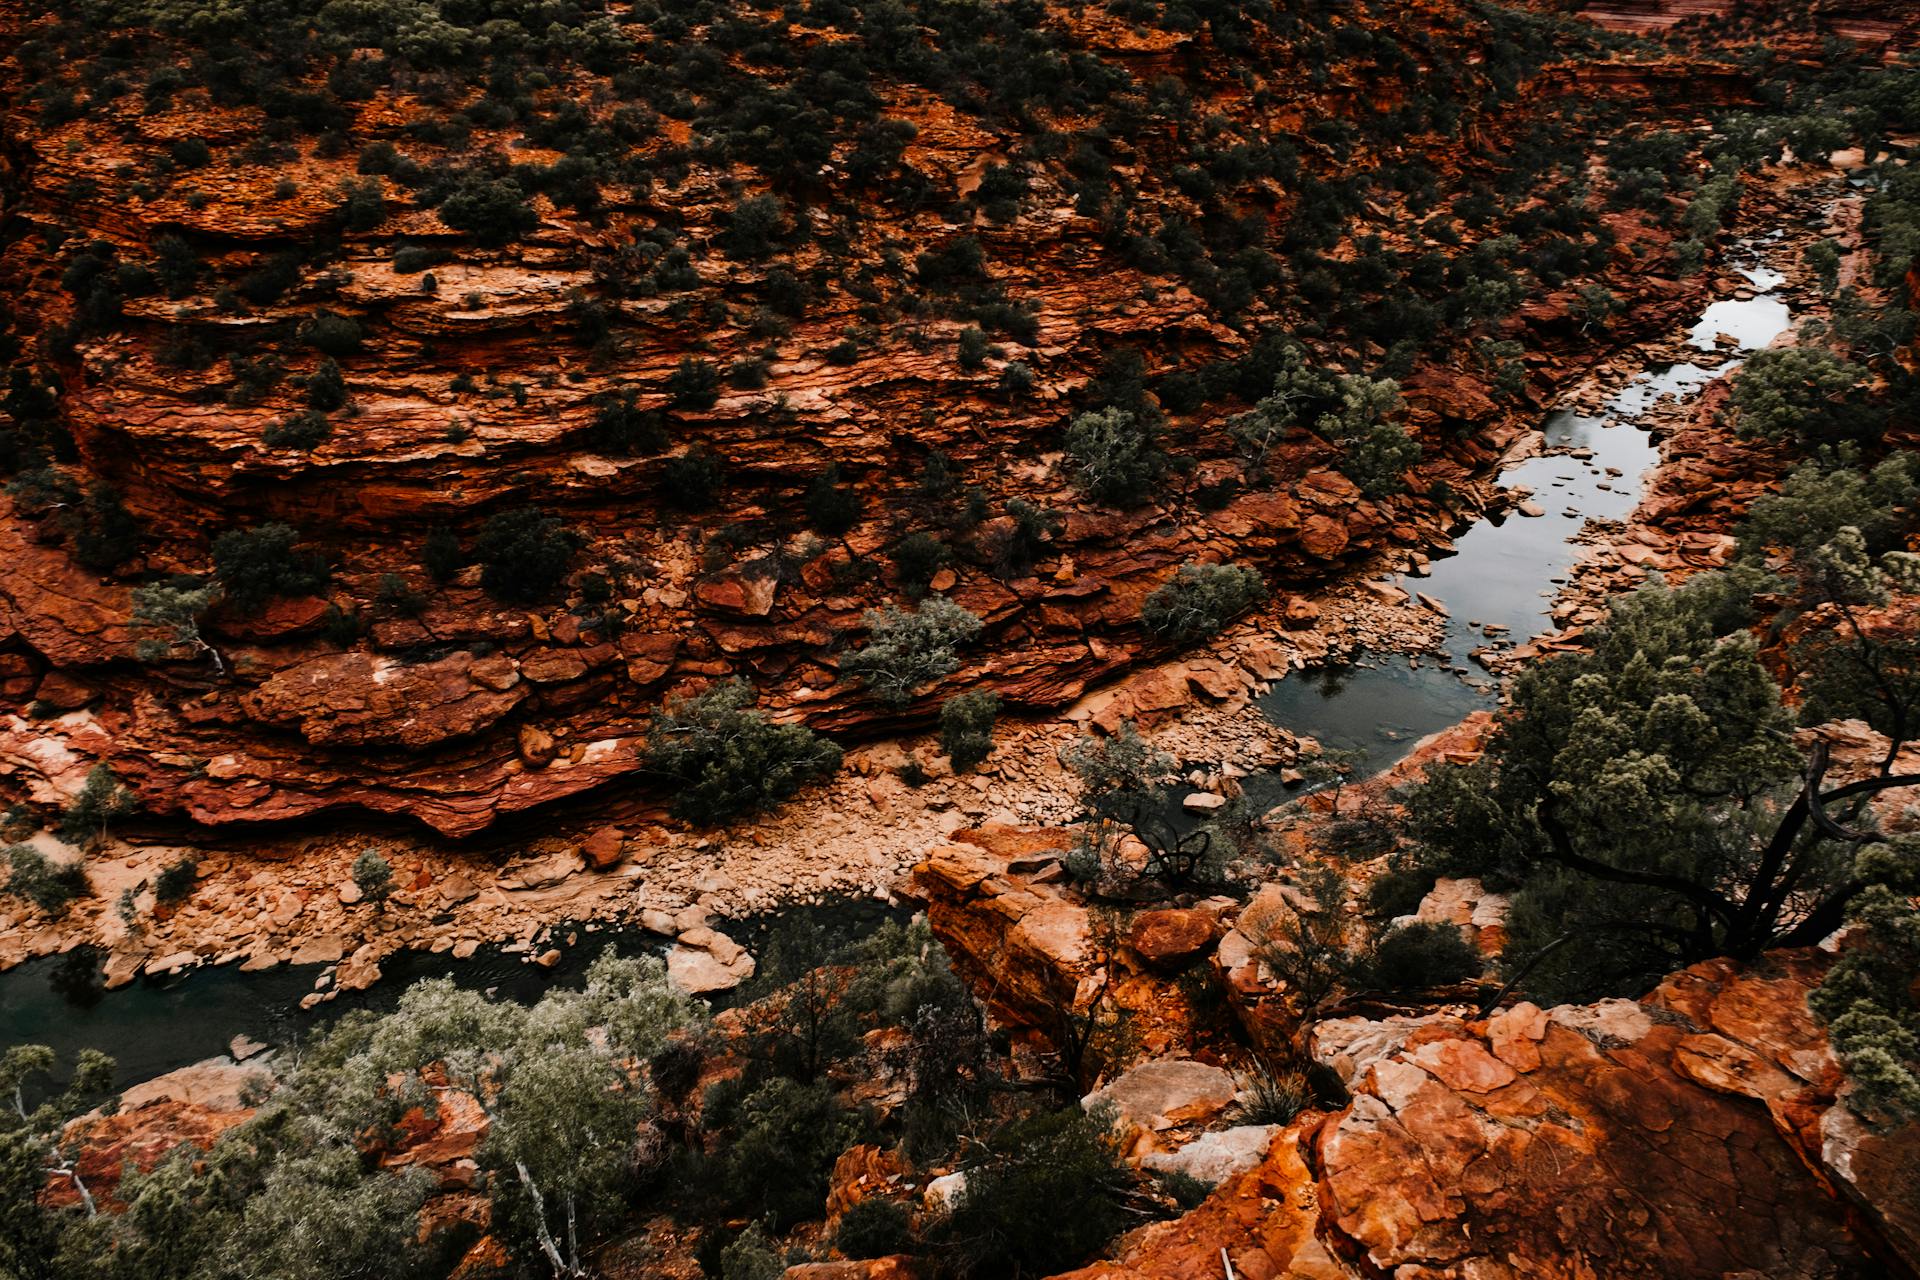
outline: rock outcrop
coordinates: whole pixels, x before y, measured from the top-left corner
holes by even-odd
[[[1277,1132],[1259,1165],[1226,1179],[1198,1210],[1125,1238],[1113,1260],[1072,1273],[1076,1280],[1143,1280],[1217,1273],[1223,1248],[1238,1275],[1323,1280],[1387,1275],[1454,1278],[1569,1275],[1666,1277],[1912,1275],[1920,1261],[1920,1129],[1876,1130],[1846,1109],[1844,1080],[1805,1004],[1828,957],[1791,951],[1746,968],[1724,960],[1678,972],[1642,1000],[1553,1008],[1514,1004],[1481,1021],[1443,1015],[1324,1023],[1315,1030],[1314,1054],[1348,1080],[1352,1104]]]

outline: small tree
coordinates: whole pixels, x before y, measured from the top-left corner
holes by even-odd
[[[953,561],[952,553],[939,538],[923,531],[911,534],[894,545],[888,553],[896,568],[902,588],[910,598],[918,599],[925,596],[935,575]]]
[[[1182,566],[1173,579],[1145,598],[1141,618],[1146,627],[1175,645],[1184,645],[1216,634],[1237,616],[1259,603],[1267,593],[1259,572],[1247,566],[1230,564],[1190,563]]]
[[[246,530],[230,530],[217,535],[212,546],[214,576],[225,601],[245,613],[256,613],[272,598],[312,595],[324,588],[331,576],[318,554],[298,550],[299,532],[284,523],[270,523]]]
[[[154,883],[154,893],[157,902],[169,905],[177,904],[184,901],[192,894],[198,875],[198,861],[191,856],[183,856],[165,867],[156,877]]]
[[[1302,757],[1297,764],[1298,770],[1311,787],[1318,789],[1331,784],[1333,789],[1331,813],[1335,818],[1339,816],[1343,788],[1350,777],[1361,767],[1366,755],[1365,750],[1322,747],[1316,754]]]
[[[105,840],[113,823],[136,812],[138,807],[133,795],[119,781],[110,767],[100,762],[90,770],[83,784],[63,812],[59,827],[62,839],[80,848],[91,849]]]
[[[1115,407],[1079,415],[1069,426],[1064,441],[1075,486],[1096,501],[1119,506],[1135,506],[1146,500],[1165,467],[1165,456],[1158,450],[1152,426],[1131,410]]]
[[[1405,488],[1404,472],[1419,461],[1423,452],[1394,418],[1405,408],[1396,381],[1344,375],[1339,380],[1339,407],[1321,415],[1315,431],[1344,449],[1340,469],[1370,497],[1383,496]]]
[[[1010,524],[996,556],[998,569],[1005,577],[1018,577],[1028,572],[1048,541],[1064,530],[1064,521],[1056,512],[1017,497],[1008,500],[1005,508]]]
[[[1306,903],[1282,894],[1280,918],[1255,929],[1251,938],[1259,960],[1273,976],[1285,983],[1297,1002],[1304,1031],[1350,971],[1355,957],[1346,937],[1344,914],[1347,884],[1333,868],[1320,867],[1303,875]]]
[[[1332,404],[1339,389],[1334,375],[1310,363],[1303,348],[1290,341],[1281,346],[1271,391],[1249,411],[1227,420],[1227,431],[1257,473],[1262,469],[1268,453],[1305,422],[1313,419]]]
[[[821,534],[837,537],[849,532],[860,519],[860,501],[852,485],[843,483],[839,463],[833,462],[811,482],[805,496],[804,503],[810,525]]]
[[[496,599],[515,604],[533,604],[553,597],[564,584],[574,558],[586,540],[580,533],[566,527],[559,517],[531,506],[496,514],[488,519],[475,542],[475,557],[482,564],[481,584]]]
[[[200,630],[201,619],[221,597],[216,584],[183,576],[135,588],[132,594],[132,621],[136,629],[158,635],[146,635],[136,642],[135,654],[143,662],[164,661],[174,648],[183,645],[210,657],[221,677],[226,675],[226,664],[217,649],[205,639]]]
[[[796,793],[806,783],[833,774],[842,763],[839,747],[802,726],[775,724],[754,707],[754,690],[744,680],[736,680],[715,687],[696,697],[671,699],[647,726],[645,757],[648,767],[678,783],[672,811],[678,816],[697,822],[717,822],[768,810]]]
[[[954,648],[977,637],[984,627],[978,617],[942,596],[934,596],[909,613],[890,604],[884,611],[870,610],[863,616],[871,636],[866,647],[842,659],[841,670],[863,680],[868,688],[886,704],[897,709],[909,704],[919,689],[961,667]]]
[[[538,215],[526,202],[525,195],[517,183],[507,179],[492,179],[474,172],[437,209],[439,220],[452,229],[469,233],[482,246],[499,246],[522,237],[539,225]]]
[[[25,898],[48,915],[56,918],[63,915],[70,901],[89,892],[89,883],[81,862],[61,863],[51,860],[40,850],[29,844],[14,844],[7,848],[8,877],[4,890],[8,895]]]
[[[364,900],[376,904],[382,904],[392,891],[393,873],[391,864],[377,849],[370,847],[363,850],[356,858],[351,868],[351,876],[354,883],[359,889]]]
[[[1869,376],[1866,370],[1822,348],[1795,346],[1758,352],[1739,370],[1731,386],[1736,428],[1740,435],[1792,439],[1810,451],[1820,446],[1865,439],[1878,433],[1878,426],[1864,404],[1864,390]]]
[[[955,772],[969,771],[984,761],[993,750],[993,731],[1001,703],[998,694],[990,690],[977,690],[949,697],[942,705],[940,715],[940,742]]]

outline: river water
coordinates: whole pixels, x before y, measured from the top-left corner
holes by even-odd
[[[1293,676],[1278,683],[1260,704],[1267,715],[1286,729],[1333,747],[1364,752],[1363,773],[1395,764],[1421,738],[1452,725],[1474,709],[1496,705],[1497,691],[1491,679],[1475,669],[1472,653],[1500,639],[1526,640],[1554,630],[1550,609],[1579,553],[1575,539],[1590,520],[1625,520],[1638,504],[1646,475],[1659,461],[1658,450],[1638,420],[1663,399],[1687,399],[1740,366],[1740,356],[1765,347],[1792,325],[1791,310],[1775,292],[1785,278],[1765,265],[1767,242],[1742,241],[1731,256],[1751,285],[1752,298],[1715,301],[1688,332],[1687,343],[1704,352],[1724,350],[1730,355],[1709,368],[1687,361],[1643,371],[1612,395],[1597,416],[1554,409],[1542,424],[1543,453],[1507,468],[1498,479],[1503,488],[1526,488],[1543,514],[1533,518],[1513,512],[1479,522],[1459,538],[1451,555],[1433,562],[1426,577],[1398,576],[1395,585],[1438,601],[1447,611],[1446,662],[1435,656],[1363,653],[1352,661]],[[1245,787],[1256,804],[1278,803],[1290,794],[1274,775],[1250,778]],[[1723,333],[1737,342],[1723,350],[1715,341]]]
[[[1495,701],[1492,681],[1474,669],[1471,653],[1497,636],[1526,639],[1551,629],[1550,606],[1577,554],[1574,538],[1589,519],[1623,520],[1638,502],[1644,475],[1658,462],[1657,451],[1635,419],[1665,396],[1687,397],[1738,365],[1737,357],[1709,369],[1689,362],[1644,371],[1618,392],[1597,417],[1557,409],[1543,423],[1546,453],[1507,468],[1499,483],[1529,489],[1544,514],[1531,518],[1514,513],[1475,524],[1425,576],[1396,578],[1397,586],[1434,598],[1447,609],[1446,659],[1377,653],[1282,680],[1262,701],[1263,712],[1288,729],[1334,747],[1363,751],[1365,772],[1391,766],[1418,740]],[[82,953],[30,962],[0,974],[0,1045],[51,1044],[66,1063],[80,1048],[95,1047],[115,1056],[120,1087],[226,1052],[236,1035],[283,1046],[355,1008],[389,1009],[409,981],[448,975],[461,985],[529,1001],[553,985],[578,984],[587,966],[611,945],[623,953],[664,950],[668,940],[633,928],[556,925],[553,936],[572,939],[551,971],[526,963],[526,951],[487,947],[465,962],[425,952],[400,953],[384,960],[382,982],[303,1011],[297,1002],[314,988],[325,966],[288,966],[245,974],[236,967],[201,968],[171,979],[142,979],[116,991],[100,990],[96,957]],[[1736,355],[1766,346],[1792,323],[1788,306],[1773,293],[1783,278],[1764,267],[1765,243],[1743,242],[1733,253],[1753,287],[1753,298],[1714,302],[1688,334],[1692,346],[1711,352],[1723,332],[1738,339]],[[869,931],[894,912],[871,900],[845,900],[731,922],[726,930],[755,953],[777,920],[808,913],[831,936],[845,940]],[[1246,779],[1247,795],[1258,804],[1277,804],[1291,794],[1276,772]]]

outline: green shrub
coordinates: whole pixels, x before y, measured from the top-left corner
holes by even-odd
[[[957,344],[957,359],[962,369],[971,372],[979,370],[985,366],[991,348],[983,331],[973,325],[961,330]]]
[[[965,772],[979,765],[991,754],[993,747],[993,732],[1001,704],[998,694],[990,690],[977,690],[949,697],[942,705],[940,715],[940,742],[955,772]]]
[[[62,917],[72,899],[88,893],[89,887],[84,869],[79,862],[57,863],[49,859],[39,850],[28,844],[14,844],[7,849],[9,876],[4,889],[7,894],[27,899],[49,916]]]
[[[926,594],[933,578],[939,571],[952,563],[952,553],[941,540],[925,532],[916,532],[898,542],[888,553],[895,566],[902,588],[910,598],[918,599]]]
[[[654,411],[637,409],[635,391],[627,390],[617,394],[610,393],[598,399],[589,437],[596,447],[606,451],[627,454],[654,453],[665,447],[667,440],[662,415]]]
[[[1260,603],[1267,593],[1259,572],[1247,566],[1230,564],[1191,563],[1181,566],[1173,579],[1149,595],[1143,603],[1141,618],[1146,627],[1172,643],[1182,645],[1217,634],[1236,616]]]
[[[318,311],[302,325],[300,331],[301,340],[328,356],[337,358],[350,355],[359,350],[363,340],[361,326],[351,318],[328,310]]]
[[[1234,1123],[1246,1125],[1288,1125],[1302,1112],[1314,1105],[1315,1097],[1311,1082],[1303,1072],[1270,1070],[1264,1067],[1240,1084],[1239,1095],[1232,1109]]]
[[[804,784],[836,773],[842,760],[839,747],[800,725],[776,725],[754,707],[755,693],[745,681],[737,680],[715,687],[696,697],[671,699],[648,725],[645,758],[648,767],[676,783],[673,814],[695,822],[719,822],[764,811],[794,795]]]
[[[716,454],[697,446],[667,459],[662,471],[663,497],[668,504],[689,511],[706,510],[712,506],[724,481],[724,465]]]
[[[851,484],[842,483],[842,474],[837,462],[831,464],[810,483],[804,499],[804,505],[810,526],[823,535],[839,537],[851,530],[859,520],[861,508],[859,497]]]
[[[230,530],[217,535],[212,546],[213,572],[227,602],[244,613],[255,613],[273,598],[307,596],[324,589],[331,576],[324,562],[316,553],[298,551],[299,533],[283,523],[271,523],[246,530]]]
[[[339,366],[333,358],[327,356],[321,360],[314,373],[305,380],[306,399],[310,408],[323,412],[331,412],[342,407],[347,401],[347,388]]]
[[[365,849],[356,857],[350,872],[353,882],[360,890],[365,900],[374,903],[382,902],[391,893],[393,886],[393,870],[390,862],[376,849],[370,847]]]
[[[1074,1266],[1103,1246],[1128,1221],[1120,1200],[1130,1181],[1104,1125],[1076,1105],[1058,1112],[1017,1122],[984,1144],[990,1158],[966,1170],[966,1182],[942,1231],[957,1274],[969,1278],[1045,1275]]]
[[[726,1155],[726,1183],[731,1199],[778,1226],[819,1216],[825,1201],[833,1162],[858,1134],[854,1118],[842,1109],[831,1086],[824,1081],[809,1085],[780,1077],[765,1084],[741,1102],[739,1128]]]
[[[328,439],[332,433],[332,424],[324,413],[312,410],[297,413],[268,425],[262,433],[262,442],[269,448],[309,451]]]
[[[881,701],[897,709],[907,705],[922,686],[960,669],[955,647],[980,635],[983,625],[978,617],[944,597],[934,596],[909,613],[889,604],[884,611],[869,610],[863,617],[871,632],[867,646],[842,658],[841,671],[862,680]]]
[[[666,389],[674,406],[698,411],[711,408],[717,401],[721,381],[720,374],[710,362],[690,356],[682,358],[668,379]]]
[[[552,598],[561,589],[577,552],[586,542],[582,535],[566,526],[560,518],[532,506],[496,514],[486,521],[474,545],[475,558],[482,566],[481,584],[489,594],[506,603],[531,604]]]
[[[1458,927],[1446,923],[1416,922],[1389,930],[1377,938],[1358,961],[1354,975],[1355,984],[1393,991],[1415,991],[1450,985],[1479,976],[1486,966],[1483,958]]]
[[[784,209],[779,199],[769,194],[740,200],[733,208],[724,238],[727,250],[733,257],[756,260],[766,257],[771,251],[784,217]]]
[[[449,260],[453,256],[442,248],[416,245],[403,245],[394,253],[393,268],[397,274],[412,274],[422,272]]]
[[[1734,376],[1731,397],[1736,410],[1735,427],[1741,435],[1795,440],[1806,450],[1876,437],[1883,425],[1865,403],[1868,371],[1816,345],[1769,349],[1755,354]]]
[[[437,526],[429,531],[423,542],[420,559],[422,566],[435,581],[444,582],[450,579],[468,563],[457,534],[446,526]]]
[[[718,1280],[780,1280],[786,1270],[786,1264],[765,1232],[757,1222],[751,1222],[720,1249],[717,1258]]]
[[[211,160],[211,150],[209,145],[204,139],[197,137],[175,139],[170,145],[169,153],[173,163],[182,168],[197,168],[206,166]]]
[[[851,1206],[840,1217],[834,1237],[835,1248],[849,1259],[881,1258],[910,1252],[914,1243],[909,1212],[898,1202],[871,1196]]]
[[[517,183],[509,179],[495,179],[471,173],[438,208],[437,217],[449,228],[467,233],[483,246],[496,247],[518,239],[535,229],[540,219],[526,201],[525,194]]]
[[[1071,472],[1074,485],[1094,500],[1118,506],[1135,506],[1146,500],[1165,467],[1165,457],[1156,447],[1155,434],[1147,422],[1130,410],[1115,407],[1079,415],[1067,430],[1064,443],[1071,462]]]
[[[353,233],[363,233],[376,229],[386,218],[387,212],[381,183],[377,180],[349,183],[339,212],[346,230]]]
[[[111,570],[133,556],[138,548],[141,526],[127,510],[114,490],[105,483],[96,481],[88,489],[83,499],[63,513],[70,517],[60,522],[71,538],[74,559],[84,567],[98,571]]]
[[[155,878],[154,887],[155,898],[159,903],[171,905],[184,901],[192,894],[198,875],[198,861],[189,855],[168,864]]]

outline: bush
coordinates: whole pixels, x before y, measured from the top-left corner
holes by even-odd
[[[1379,497],[1398,492],[1405,487],[1404,472],[1421,460],[1422,449],[1393,418],[1405,407],[1396,381],[1343,375],[1339,380],[1339,407],[1322,415],[1315,424],[1316,432],[1345,450],[1340,468],[1368,497]]]
[[[393,260],[393,269],[398,274],[412,274],[422,272],[449,260],[453,256],[444,249],[415,245],[403,245],[396,251]]]
[[[673,506],[690,511],[705,510],[713,505],[724,479],[724,466],[718,457],[704,448],[694,447],[667,460],[662,471],[664,501]]]
[[[1133,506],[1145,501],[1165,467],[1165,458],[1156,447],[1154,433],[1145,421],[1128,409],[1112,408],[1079,415],[1067,430],[1065,442],[1075,486],[1096,501],[1119,506]]]
[[[858,496],[851,485],[841,483],[841,473],[837,463],[832,463],[810,484],[805,496],[804,503],[810,526],[822,535],[842,536],[853,528],[860,516],[860,504]]]
[[[49,916],[62,917],[72,899],[88,893],[89,887],[84,869],[79,862],[56,863],[30,844],[14,844],[7,849],[9,876],[3,891],[8,895],[26,898]]]
[[[776,725],[754,707],[755,693],[746,681],[734,680],[692,698],[672,698],[648,725],[645,755],[647,766],[678,784],[672,810],[676,816],[696,822],[719,822],[764,811],[791,797],[808,782],[831,775],[841,766],[840,748],[800,725]]]
[[[526,201],[525,194],[515,181],[470,174],[436,210],[440,221],[450,228],[468,233],[482,246],[496,247],[520,238],[538,227],[539,217]]]
[[[73,556],[84,567],[98,571],[113,569],[131,557],[138,548],[141,526],[126,509],[113,489],[103,482],[95,482],[88,489],[83,500],[69,511],[72,518],[62,522],[71,537]]]
[[[357,856],[351,868],[351,879],[360,890],[365,900],[375,903],[381,902],[391,893],[393,881],[393,870],[389,861],[374,848],[366,848]]]
[[[582,535],[566,527],[559,517],[532,507],[494,514],[484,525],[475,543],[475,557],[482,566],[481,584],[489,594],[506,603],[533,604],[552,598],[562,587],[575,555],[586,542]]]
[[[971,372],[984,368],[991,349],[985,335],[978,327],[970,326],[961,331],[957,344],[957,359],[962,369]]]
[[[213,573],[227,602],[244,613],[257,613],[271,598],[313,595],[325,587],[331,576],[323,560],[315,553],[298,551],[299,533],[284,523],[271,523],[251,529],[225,531],[212,542]]]
[[[674,406],[698,411],[711,408],[717,402],[721,379],[720,374],[710,362],[692,357],[683,357],[667,380],[666,389]]]
[[[361,327],[352,318],[324,310],[316,313],[302,324],[299,335],[302,341],[328,356],[337,358],[350,355],[359,350],[363,339]]]
[[[871,1196],[853,1205],[841,1215],[834,1237],[834,1247],[848,1259],[880,1258],[909,1252],[914,1244],[909,1213],[900,1203]]]
[[[924,532],[916,532],[901,540],[888,553],[895,566],[902,588],[911,598],[918,599],[926,594],[935,575],[953,561],[952,553],[940,539]]]
[[[332,433],[332,424],[324,413],[312,410],[307,410],[269,424],[262,433],[262,442],[269,448],[309,451],[328,439]]]
[[[1735,424],[1740,435],[1792,439],[1810,451],[1820,446],[1872,439],[1882,428],[1864,402],[1868,371],[1822,348],[1799,346],[1758,351],[1734,377],[1731,398],[1737,413]]]
[[[897,709],[906,706],[922,686],[960,669],[955,647],[980,635],[983,625],[978,617],[943,597],[935,596],[910,613],[890,604],[884,611],[869,610],[863,617],[871,632],[868,646],[843,658],[841,671],[860,679],[882,702]]]
[[[1298,1071],[1275,1071],[1262,1069],[1240,1083],[1237,1099],[1232,1108],[1234,1123],[1245,1125],[1287,1125],[1301,1113],[1315,1104],[1314,1089],[1305,1074]]]
[[[731,1198],[779,1226],[820,1215],[829,1187],[829,1176],[835,1159],[858,1134],[853,1118],[841,1109],[831,1086],[824,1081],[809,1085],[780,1077],[762,1086],[741,1104],[741,1125],[726,1156],[726,1182]]]
[[[616,394],[610,393],[599,398],[589,435],[596,447],[606,451],[627,454],[652,453],[664,448],[667,442],[662,414],[636,408],[634,391],[629,390]]]
[[[386,219],[387,213],[382,187],[378,180],[353,183],[349,185],[339,211],[347,231],[354,233],[363,233],[375,229]]]
[[[1229,622],[1264,599],[1267,591],[1258,571],[1246,566],[1230,564],[1190,563],[1182,566],[1173,579],[1149,595],[1143,603],[1141,618],[1146,627],[1175,645],[1181,645],[1218,634]]]
[[[1130,1181],[1104,1125],[1074,1105],[1058,1112],[1017,1122],[985,1146],[994,1155],[966,1171],[967,1179],[944,1229],[957,1273],[967,1278],[1049,1274],[1074,1266],[1105,1244],[1127,1221],[1120,1199]]]
[[[993,746],[992,736],[1001,703],[998,694],[990,690],[978,690],[949,697],[942,705],[940,715],[940,743],[956,773],[968,771],[980,764],[991,754]]]
[[[1353,977],[1355,984],[1393,991],[1415,991],[1450,985],[1479,976],[1485,970],[1484,960],[1458,927],[1446,923],[1416,922],[1386,931],[1376,939],[1358,961]]]
[[[168,865],[159,873],[154,882],[154,890],[156,901],[163,904],[172,905],[185,901],[192,893],[198,876],[198,863],[192,856],[185,856]]]
[[[170,145],[169,153],[173,163],[182,168],[197,168],[206,166],[211,160],[211,152],[209,144],[203,139],[198,137],[191,137],[174,140]]]
[[[784,217],[784,209],[779,199],[769,194],[740,200],[733,208],[725,236],[727,252],[737,258],[757,260],[765,257],[770,253]]]
[[[447,527],[439,526],[429,531],[422,545],[420,560],[423,567],[436,582],[446,582],[468,563],[457,534]]]
[[[997,556],[997,567],[1002,574],[1011,577],[1021,576],[1030,569],[1048,539],[1058,534],[1064,526],[1059,514],[1020,498],[1008,499],[1005,510],[1011,522]]]
[[[347,388],[339,366],[333,358],[325,357],[305,382],[306,399],[310,408],[324,412],[331,412],[342,407],[347,401]]]

